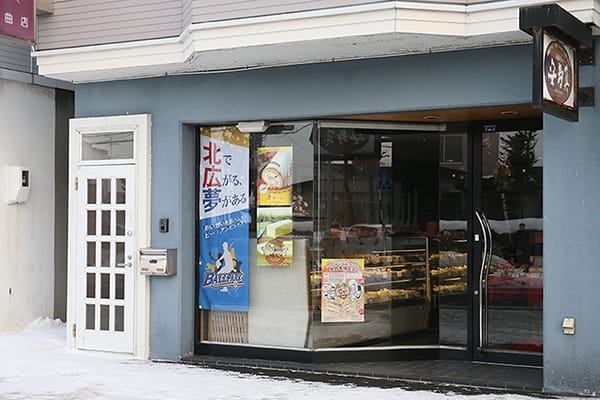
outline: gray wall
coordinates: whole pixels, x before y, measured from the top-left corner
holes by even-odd
[[[598,209],[600,202],[600,113],[597,107],[580,108],[580,123],[569,123],[550,116],[544,118],[544,272],[544,376],[546,389],[552,391],[575,391],[579,393],[600,395],[600,291],[598,285],[600,281],[600,270],[598,258],[600,253],[600,213]],[[600,85],[600,69],[597,63],[595,67],[582,67],[580,84],[587,87],[596,84],[596,94]],[[576,317],[576,335],[563,335],[561,326],[563,317]],[[600,50],[596,41],[596,51]]]
[[[193,309],[195,302],[195,202],[193,132],[185,122],[212,124],[231,121],[265,119],[299,119],[375,112],[440,109],[509,104],[522,104],[530,102],[531,51],[527,45],[504,48],[322,64],[275,68],[232,73],[171,77],[79,85],[76,89],[76,116],[81,117],[145,113],[152,113],[152,246],[178,248],[178,275],[167,278],[156,277],[151,279],[151,357],[174,359],[193,350]],[[158,233],[158,220],[161,216],[170,218],[170,233]]]
[[[37,317],[53,317],[54,281],[54,230],[55,220],[53,211],[55,203],[54,169],[55,157],[54,146],[55,90],[50,88],[30,84],[31,75],[23,73],[12,73],[13,78],[3,79],[4,71],[0,71],[0,252],[2,259],[0,266],[0,330],[17,330],[23,328]],[[28,199],[24,203],[8,205],[6,201],[7,195],[7,174],[5,169],[9,166],[21,166],[30,169],[30,191]]]

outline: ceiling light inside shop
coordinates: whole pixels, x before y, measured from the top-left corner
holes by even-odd
[[[514,116],[518,114],[518,112],[513,110],[510,110],[506,111],[502,111],[500,114],[503,116]]]
[[[424,120],[434,121],[438,121],[440,118],[439,116],[435,115],[428,115],[424,117]]]

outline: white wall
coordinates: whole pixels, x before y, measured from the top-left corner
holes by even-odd
[[[0,79],[0,330],[14,330],[25,326],[37,316],[53,316],[54,258],[54,141],[55,113],[54,90],[16,81]],[[30,168],[30,194],[27,202],[19,205],[6,205],[6,167],[10,165],[18,165]]]

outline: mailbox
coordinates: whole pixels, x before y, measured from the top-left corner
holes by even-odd
[[[176,249],[158,249],[146,248],[139,250],[139,270],[141,274],[157,276],[168,276],[175,275],[176,271]]]

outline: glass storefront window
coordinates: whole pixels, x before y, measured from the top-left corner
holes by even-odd
[[[293,348],[307,348],[310,328],[310,305],[309,280],[312,260],[311,255],[313,231],[313,195],[314,161],[313,138],[314,122],[308,121],[269,126],[265,132],[245,134],[233,127],[217,128],[204,128],[202,134],[206,137],[217,137],[219,130],[226,132],[225,137],[239,135],[248,141],[246,156],[247,166],[242,168],[235,156],[231,157],[231,167],[216,158],[212,161],[216,167],[207,166],[204,170],[222,174],[221,184],[227,179],[239,181],[239,187],[247,185],[248,230],[246,234],[247,257],[242,262],[242,257],[237,257],[242,272],[246,293],[240,287],[224,286],[226,293],[216,291],[215,297],[247,296],[246,300],[236,299],[227,305],[204,306],[202,336],[205,341]],[[201,146],[212,150],[212,155],[221,154],[225,157],[229,156],[226,145],[221,146],[218,141],[205,140]],[[228,250],[234,247],[238,256],[241,240],[229,241]],[[246,168],[247,174],[226,172],[227,167],[233,170]],[[218,245],[212,256],[207,256],[208,260],[219,260]],[[210,246],[207,240],[200,238],[200,248]],[[201,280],[209,267],[201,267]],[[201,157],[209,157],[208,150]],[[215,225],[209,217],[209,226]]]
[[[465,124],[451,126],[320,122],[307,121],[275,124],[262,133],[245,133],[232,126],[201,129],[199,208],[201,341],[213,343],[232,343],[295,349],[317,349],[400,346],[467,348],[469,336],[477,336],[477,321],[469,326],[469,308],[473,303],[473,295],[468,292],[469,279],[482,277],[482,346],[493,350],[540,351],[542,326],[542,131],[486,132],[480,137],[482,146],[474,159],[482,162],[472,170]],[[468,232],[480,233],[475,214],[490,223],[490,238],[469,240]],[[481,256],[468,251],[481,248],[489,253]],[[475,190],[468,182],[482,176]],[[223,208],[223,215],[212,211]]]
[[[330,128],[325,126],[320,129],[317,166],[318,244],[315,256],[317,269],[312,273],[313,297],[313,314],[312,347],[319,348],[406,345],[466,345],[467,331],[467,287],[466,208],[467,184],[466,133],[447,134],[436,132],[400,131],[372,128]],[[342,276],[330,272],[328,264],[336,262],[330,259],[359,262],[363,274]]]

